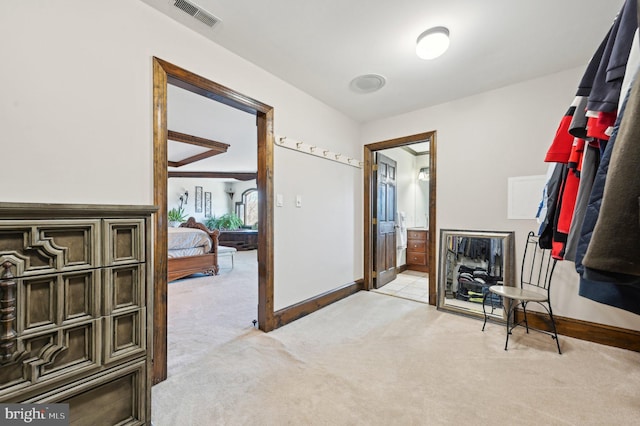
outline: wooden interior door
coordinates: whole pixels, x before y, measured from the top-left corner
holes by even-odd
[[[376,197],[376,219],[377,227],[375,248],[376,252],[375,258],[376,260],[375,269],[376,277],[374,281],[375,288],[379,288],[396,279],[397,274],[396,269],[396,220],[397,202],[396,181],[397,167],[395,161],[377,152],[376,159],[377,168]]]

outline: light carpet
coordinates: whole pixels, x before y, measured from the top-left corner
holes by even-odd
[[[534,331],[526,336],[523,329],[515,330],[508,351],[504,351],[504,326],[491,323],[481,332],[482,321],[441,311],[421,303],[370,292],[359,293],[267,334],[249,327],[232,339],[198,349],[189,362],[153,389],[152,417],[154,426],[175,425],[441,425],[458,424],[481,425],[637,425],[640,418],[640,354],[561,336],[562,355],[558,355],[553,339]]]
[[[220,270],[218,276],[197,275],[169,283],[167,296],[168,306],[167,342],[168,376],[171,376],[207,355],[211,350],[254,329],[252,321],[257,318],[258,290],[257,259],[257,251],[240,251],[235,254],[234,267],[231,269],[231,257],[220,259]]]

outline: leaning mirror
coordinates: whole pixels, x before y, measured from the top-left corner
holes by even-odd
[[[440,257],[437,294],[437,308],[463,314],[483,317],[483,307],[491,319],[505,319],[505,313],[501,298],[487,290],[492,285],[515,285],[514,255],[514,232],[471,231],[442,229],[440,233]]]

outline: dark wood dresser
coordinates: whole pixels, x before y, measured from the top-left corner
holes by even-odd
[[[239,251],[258,249],[258,230],[252,229],[238,229],[240,230],[229,231],[225,230],[221,231],[218,239],[221,246],[235,247]]]
[[[152,300],[150,222],[155,208],[149,206],[77,205],[0,203],[0,403],[69,403],[70,425],[149,425],[151,417],[151,306]]]
[[[407,242],[406,257],[407,269],[424,272],[428,272],[428,230],[420,228],[407,228]]]

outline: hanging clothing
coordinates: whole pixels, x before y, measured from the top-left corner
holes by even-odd
[[[604,188],[610,161],[611,152],[616,140],[619,123],[621,116],[619,116],[612,135],[608,142],[600,141],[600,149],[604,148],[589,197],[589,201],[585,210],[585,214],[575,257],[576,269],[579,274],[582,274],[584,270],[582,265],[582,261],[585,254],[590,243],[592,233],[599,214]],[[622,108],[621,115],[624,111],[625,102]]]
[[[555,258],[573,260],[580,277],[579,294],[592,300],[640,314],[640,180],[637,176],[640,161],[640,84],[634,83],[627,89],[630,77],[635,75],[634,58],[633,50],[638,51],[637,31],[638,27],[638,0],[625,0],[622,9],[588,65],[580,82],[576,97],[561,122],[544,161],[560,163],[548,183],[546,190],[553,189],[556,196],[555,204],[548,204],[547,215],[540,229],[540,245],[551,249]]]
[[[635,32],[638,26],[637,11],[637,0],[626,0],[607,37],[602,56],[597,69],[590,92],[587,110],[592,111],[615,112],[618,106],[622,81],[624,77],[627,63]]]
[[[611,152],[615,143],[615,136],[612,134],[608,142],[605,139],[596,141],[599,145],[600,157],[597,167],[597,171],[591,188],[587,205],[584,209],[584,216],[579,219],[582,223],[577,244],[573,258],[576,264],[576,270],[580,275],[585,271],[582,265],[582,260],[591,241],[591,236],[598,218],[611,157]],[[625,71],[625,75],[622,83],[627,89],[624,96],[619,100],[618,115],[615,125],[619,126],[619,122],[622,117],[620,115],[624,114],[626,102],[628,98],[629,89],[640,64],[640,55],[638,52],[638,31],[636,27],[634,34],[634,38],[627,62],[628,71]],[[615,134],[617,137],[617,130]]]
[[[580,97],[576,97],[573,102],[565,113],[559,124],[554,138],[551,145],[548,150],[544,160],[546,162],[567,163],[570,157],[574,138],[569,132],[570,127],[575,113],[577,105],[579,105],[581,99]]]
[[[580,180],[575,208],[565,249],[564,259],[575,262],[576,258],[576,252],[584,219],[585,214],[599,162],[600,156],[598,147],[590,144],[586,144],[580,171]]]
[[[561,171],[551,176],[558,181],[547,184],[547,189],[557,191],[549,196],[554,198],[554,208],[547,207],[547,217],[544,223],[544,229],[541,228],[539,244],[543,247],[552,249],[552,255],[555,259],[562,260],[564,256],[565,246],[569,232],[579,185],[579,166],[584,146],[584,140],[574,137],[569,131],[575,115],[582,113],[575,108],[584,100],[580,97],[576,97],[560,122],[553,141],[545,157],[545,162],[555,162],[561,164]]]
[[[609,168],[604,187],[600,214],[584,259],[583,264],[589,268],[602,271],[598,275],[609,275],[612,281],[617,282],[630,280],[635,281],[630,277],[623,277],[627,274],[640,277],[640,216],[639,211],[640,189],[640,180],[637,175],[640,168],[640,101],[640,85],[636,83],[632,88],[620,126],[615,144],[612,148]]]
[[[626,110],[628,95],[622,105],[621,110],[612,135],[607,145],[595,179],[583,226],[581,237],[576,254],[576,268],[581,275],[579,287],[579,295],[601,303],[617,307],[640,315],[640,285],[635,285],[629,280],[624,284],[612,280],[610,275],[600,273],[596,270],[589,271],[583,261],[592,242],[592,238],[599,216],[612,155],[613,148],[615,147],[622,119],[627,114]],[[622,233],[627,231],[624,229],[618,229],[615,234],[607,236],[613,241]],[[633,115],[629,115],[625,122],[634,122]],[[635,87],[636,98],[640,87]]]
[[[551,249],[553,244],[553,238],[554,234],[556,213],[558,206],[558,201],[561,195],[561,188],[566,170],[566,166],[555,162],[555,166],[545,188],[546,200],[546,214],[541,224],[539,231],[539,244],[541,248]]]

